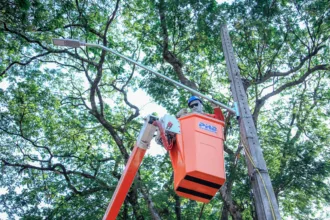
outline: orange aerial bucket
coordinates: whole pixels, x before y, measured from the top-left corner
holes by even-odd
[[[176,135],[176,142],[172,149],[169,151],[172,164],[174,171],[174,188],[176,193],[180,196],[205,203],[209,202],[224,183],[226,179],[224,163],[223,143],[224,141],[224,122],[207,116],[202,114],[194,113],[179,118],[181,133]]]

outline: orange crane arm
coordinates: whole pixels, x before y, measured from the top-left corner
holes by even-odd
[[[136,143],[124,170],[120,179],[118,183],[109,205],[103,218],[103,220],[112,220],[116,219],[121,207],[132,184],[134,180],[136,174],[141,164],[146,151],[149,148],[151,139],[152,139],[157,128],[153,123],[159,119],[155,116],[149,115],[145,120],[145,122],[141,130]]]
[[[123,203],[130,188],[134,180],[134,178],[137,172],[145,154],[146,150],[135,145],[130,157],[127,163],[124,171],[119,181],[115,191],[109,204],[105,214],[103,218],[103,220],[112,220],[116,219],[117,216]]]

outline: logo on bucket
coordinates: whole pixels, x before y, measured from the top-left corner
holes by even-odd
[[[215,133],[217,133],[217,128],[214,126],[201,122],[199,122],[199,128],[200,128],[207,131]]]

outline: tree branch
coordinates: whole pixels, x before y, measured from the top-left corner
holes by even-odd
[[[16,64],[23,66],[25,66],[32,62],[33,61],[41,57],[45,56],[49,54],[50,54],[52,53],[48,51],[48,52],[43,53],[32,57],[30,59],[25,62],[13,61],[15,62],[10,63],[5,70],[0,73],[0,77],[6,74],[6,73],[10,68]]]
[[[103,45],[106,46],[107,46],[107,33],[110,25],[114,19],[115,16],[118,10],[119,6],[119,4],[120,0],[117,0],[116,3],[115,9],[114,10],[111,16],[109,16],[108,21],[107,21],[103,36]]]
[[[44,167],[40,167],[28,164],[12,163],[9,162],[3,159],[1,159],[5,167],[6,166],[14,167],[18,167],[22,168],[21,171],[25,169],[32,169],[44,171],[50,171],[58,174],[62,174],[67,182],[68,186],[75,194],[84,195],[90,194],[101,190],[114,190],[116,186],[110,186],[104,181],[96,177],[89,174],[76,171],[74,171],[66,170],[65,166],[59,163],[57,163],[51,166]],[[98,187],[91,189],[83,191],[78,190],[73,186],[69,177],[70,174],[73,174],[81,176],[85,178],[94,180],[99,183],[103,187]],[[60,167],[60,170],[56,169]]]
[[[110,85],[116,90],[122,93],[123,94],[125,103],[130,107],[134,109],[135,109],[135,113],[129,116],[130,117],[126,120],[126,124],[128,123],[138,116],[139,116],[140,112],[139,114],[139,108],[136,106],[130,103],[127,98],[127,93],[122,89],[124,88],[119,89],[119,88],[112,84]]]
[[[14,34],[22,38],[28,42],[30,43],[34,43],[38,45],[43,49],[49,52],[50,53],[65,53],[77,59],[81,60],[90,64],[94,66],[97,66],[98,64],[88,59],[84,58],[80,56],[76,53],[76,54],[69,51],[67,49],[63,50],[55,50],[47,47],[43,45],[40,41],[32,39],[31,39],[25,35],[21,33],[11,29],[7,27],[7,26],[4,22],[4,27],[5,31],[6,31],[10,33]]]
[[[62,27],[64,28],[77,27],[81,27],[87,29],[85,30],[89,31],[94,34],[98,36],[99,38],[103,39],[103,35],[101,33],[94,29],[90,27],[86,24],[87,25],[79,24],[68,24]]]
[[[195,90],[198,90],[196,84],[185,77],[182,70],[183,65],[181,61],[170,51],[169,50],[169,40],[167,28],[165,10],[165,5],[164,0],[160,0],[158,8],[159,12],[161,27],[162,31],[161,33],[163,40],[163,46],[162,44],[163,50],[163,57],[167,62],[171,64],[181,83]]]
[[[269,71],[261,78],[255,83],[260,84],[268,80],[269,78],[279,76],[287,76],[297,71],[302,68],[306,61],[308,60],[317,54],[321,49],[325,47],[326,46],[322,45],[315,48],[312,53],[309,53],[308,55],[301,59],[299,65],[295,67],[288,71],[284,72],[273,71]]]
[[[254,108],[253,116],[256,120],[257,118],[262,106],[264,105],[266,100],[273,96],[277,95],[278,94],[284,90],[288,88],[292,87],[301,83],[312,73],[316,71],[322,70],[326,70],[329,71],[330,69],[330,65],[322,64],[323,65],[318,65],[313,67],[313,68],[308,69],[299,79],[289,82],[281,86],[273,92],[269,93],[261,98],[257,100],[255,110]]]

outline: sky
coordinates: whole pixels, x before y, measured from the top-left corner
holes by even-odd
[[[131,91],[128,92],[127,97],[128,95],[128,100],[135,105],[140,109],[140,114],[139,119],[142,121],[144,117],[145,117],[155,112],[160,116],[158,117],[162,117],[166,114],[168,114],[166,110],[166,109],[161,106],[160,106],[144,91],[140,89],[139,90],[135,92]],[[151,145],[147,152],[147,155],[150,155],[155,156],[161,154],[165,154],[166,150],[161,146],[155,143],[154,138],[151,143]]]

